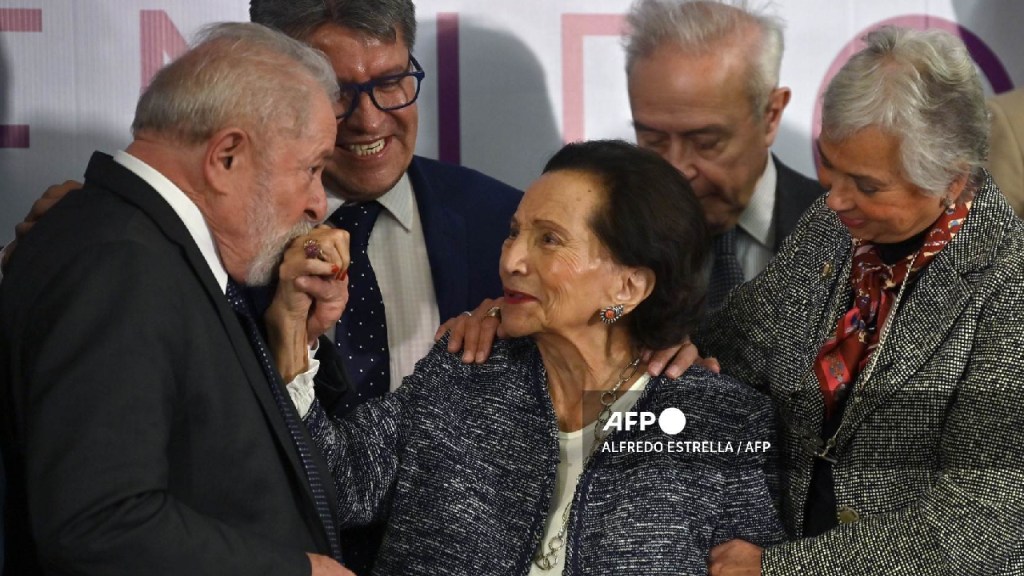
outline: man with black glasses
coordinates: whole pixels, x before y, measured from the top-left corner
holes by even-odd
[[[396,388],[433,344],[433,336],[441,321],[476,307],[482,299],[502,293],[496,266],[509,221],[522,192],[473,170],[445,164],[414,155],[418,124],[417,96],[425,73],[412,55],[416,32],[415,8],[410,0],[251,0],[250,13],[252,21],[272,26],[323,51],[331,62],[341,86],[338,132],[334,153],[324,172],[331,223],[351,232],[353,262],[349,304],[334,338],[346,366],[351,386],[345,394],[331,394],[331,390],[320,385],[317,395],[330,413],[343,414],[365,400]]]

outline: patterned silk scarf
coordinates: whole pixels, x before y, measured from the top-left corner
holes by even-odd
[[[901,284],[926,266],[958,232],[970,208],[971,202],[955,204],[943,212],[925,235],[921,249],[891,265],[887,265],[882,261],[874,244],[854,238],[852,267],[850,280],[854,294],[854,305],[839,321],[835,335],[827,340],[815,360],[814,369],[824,400],[827,418],[831,417],[836,407],[844,398],[877,347],[880,335]]]

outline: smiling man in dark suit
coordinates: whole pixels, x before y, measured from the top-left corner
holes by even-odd
[[[250,0],[251,21],[271,26],[326,53],[341,87],[341,115],[335,147],[324,173],[331,223],[346,229],[370,228],[360,247],[354,235],[352,300],[333,338],[347,365],[351,391],[342,397],[319,385],[317,393],[327,410],[336,414],[345,413],[363,401],[397,387],[430,348],[439,322],[473,308],[484,298],[501,295],[497,263],[510,220],[522,192],[471,169],[438,162],[415,154],[418,130],[418,96],[421,82],[432,72],[423,70],[414,56],[416,33],[415,9],[411,0]],[[376,283],[358,283],[365,277],[359,255],[363,251]],[[349,331],[345,322],[362,323],[362,329]],[[371,211],[368,220],[357,219],[354,214]]]
[[[302,44],[254,23],[212,26],[198,45],[158,73],[140,99],[133,125],[134,142],[114,157],[96,152],[87,169],[84,188],[55,206],[22,242],[0,287],[0,380],[5,466],[10,484],[6,522],[7,574],[268,574],[301,576],[352,574],[339,565],[328,474],[293,413],[257,325],[231,298],[241,284],[267,283],[288,243],[325,217],[326,205],[320,173],[334,146],[336,82],[324,57]],[[311,276],[331,270],[331,263],[300,257]],[[343,238],[343,232],[316,230],[325,240]],[[331,259],[346,264],[336,244]]]

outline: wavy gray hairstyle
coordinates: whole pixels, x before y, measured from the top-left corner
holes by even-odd
[[[220,129],[233,124],[243,125],[260,134],[267,130],[284,130],[295,136],[301,135],[307,124],[311,85],[321,88],[332,101],[337,99],[338,87],[332,68],[323,54],[277,31],[253,23],[219,23],[202,28],[189,51],[160,70],[140,98],[132,126],[133,136],[145,131],[155,132],[187,144],[203,143]]]
[[[276,28],[299,40],[306,40],[322,25],[331,23],[360,31],[376,39],[388,41],[396,41],[396,32],[400,32],[406,48],[411,52],[415,43],[416,33],[415,8],[411,0],[250,0],[250,17],[252,21]]]
[[[901,164],[907,179],[930,195],[943,197],[953,181],[965,175],[971,175],[972,185],[965,190],[970,194],[982,172],[981,167],[988,154],[989,120],[980,78],[968,51],[960,39],[948,32],[937,30],[920,31],[888,26],[870,32],[863,39],[867,46],[848,61],[831,81],[824,95],[822,113],[822,136],[836,143],[871,125],[900,139]]]
[[[784,44],[782,20],[756,9],[743,0],[722,1],[712,0],[637,0],[632,6],[627,18],[630,29],[625,38],[627,75],[636,61],[650,56],[658,47],[669,41],[686,51],[699,56],[719,52],[723,44],[747,39],[752,26],[759,33],[747,43],[747,60],[751,62],[747,90],[756,118],[762,118],[772,90],[778,86]]]

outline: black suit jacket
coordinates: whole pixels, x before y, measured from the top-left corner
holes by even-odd
[[[775,228],[774,252],[779,251],[785,238],[792,232],[802,215],[811,205],[815,199],[825,192],[824,188],[817,182],[795,171],[784,164],[776,157],[772,155],[777,171],[776,194],[773,217]]]
[[[10,483],[7,516],[8,574],[201,575],[254,574],[307,576],[310,568],[304,551],[327,553],[329,547],[295,449],[249,341],[191,236],[168,204],[141,179],[105,155],[95,154],[88,168],[84,189],[60,202],[20,245],[0,288],[0,388],[3,410],[3,450]]]

